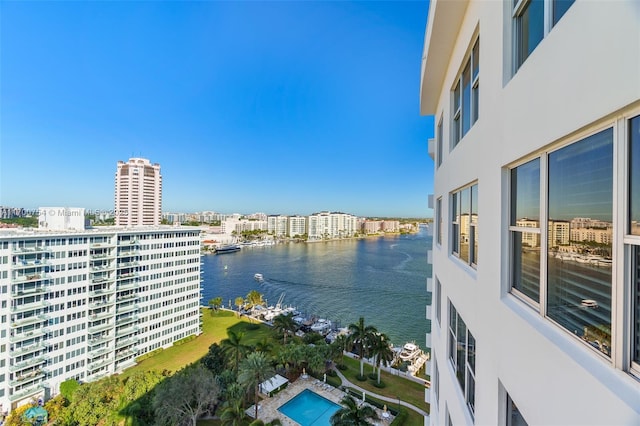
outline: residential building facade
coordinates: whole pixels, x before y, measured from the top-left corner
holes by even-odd
[[[3,411],[8,411],[35,398],[47,398],[58,393],[60,383],[71,378],[83,381],[91,381],[123,370],[136,364],[136,358],[155,349],[168,347],[178,340],[201,333],[200,315],[201,279],[200,229],[193,228],[148,226],[136,228],[111,227],[83,230],[0,230],[0,404]]]
[[[287,236],[292,238],[298,236],[304,236],[307,232],[307,218],[303,216],[296,215],[294,216],[288,216],[287,221]]]
[[[434,139],[429,141],[429,152],[434,160],[435,239],[433,249],[432,314],[430,375],[432,384],[425,397],[431,405],[429,422],[434,425],[640,424],[640,234],[637,224],[640,218],[640,2],[629,0],[606,2],[562,0],[430,1],[421,74],[421,114],[435,116]]]
[[[115,225],[120,226],[153,225],[160,225],[162,218],[162,180],[159,164],[151,164],[148,159],[140,158],[131,158],[126,162],[118,161],[115,179]]]

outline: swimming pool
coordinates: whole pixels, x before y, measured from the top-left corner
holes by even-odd
[[[303,426],[329,426],[331,417],[341,406],[327,399],[308,389],[306,389],[300,393],[283,405],[278,408],[279,411]]]

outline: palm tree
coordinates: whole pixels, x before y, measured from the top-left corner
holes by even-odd
[[[242,399],[238,399],[225,408],[222,412],[220,418],[223,426],[240,426],[244,424],[247,417],[244,408],[242,404]]]
[[[294,332],[296,328],[296,324],[293,318],[293,314],[290,313],[285,315],[282,314],[277,316],[273,319],[273,329],[280,333],[283,333],[284,342],[285,346],[287,342],[287,336],[290,332]]]
[[[255,414],[254,419],[258,419],[258,408],[260,384],[274,375],[275,371],[271,362],[264,353],[258,352],[253,352],[244,359],[240,365],[240,370],[238,378],[239,383],[248,389],[253,388],[254,390],[254,394]]]
[[[211,311],[216,310],[216,312],[221,305],[222,305],[223,301],[222,297],[215,297],[217,298],[210,299],[208,303],[209,307],[213,310]]]
[[[334,413],[330,420],[332,426],[359,426],[372,425],[366,419],[379,420],[374,410],[371,406],[363,404],[359,407],[356,400],[349,395],[345,395],[341,401],[343,407]]]
[[[329,357],[333,361],[335,365],[342,365],[343,356],[348,344],[348,340],[346,335],[342,334],[337,336],[335,340],[330,344],[330,348]]]
[[[235,301],[234,302],[238,309],[238,314],[240,313],[240,309],[244,304],[244,298],[240,297],[236,297]]]
[[[360,377],[364,377],[364,359],[369,349],[370,343],[373,335],[378,332],[374,326],[365,326],[364,317],[360,317],[358,323],[350,324],[348,327],[351,333],[349,337],[351,343],[357,348],[360,359]]]
[[[380,383],[380,376],[381,364],[387,367],[394,358],[394,353],[390,346],[388,336],[383,333],[375,333],[374,336],[371,347],[371,351],[375,358],[375,365],[378,371],[377,374],[377,380],[378,386]]]
[[[222,347],[224,352],[228,354],[234,361],[234,371],[238,371],[239,362],[241,357],[247,352],[249,348],[241,341],[245,334],[242,332],[236,332],[232,330],[229,330],[227,339],[223,339],[220,343]]]
[[[272,342],[266,337],[264,337],[255,344],[253,348],[256,352],[270,353],[274,346]]]
[[[251,290],[247,295],[246,297],[247,303],[253,306],[258,305],[264,304],[264,302],[263,295],[256,290]]]

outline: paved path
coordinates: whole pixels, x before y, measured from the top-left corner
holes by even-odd
[[[398,402],[398,398],[392,398],[380,395],[364,389],[353,383],[348,380],[338,369],[334,369],[342,381],[342,386],[348,386],[370,395],[378,399],[394,404]],[[400,404],[426,417],[430,416],[425,411],[407,402],[400,400]]]

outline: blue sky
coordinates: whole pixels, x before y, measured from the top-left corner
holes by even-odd
[[[433,136],[433,118],[419,116],[419,79],[428,2],[57,2],[0,2],[0,205],[30,208],[41,206],[75,206],[101,210],[113,208],[114,178],[117,161],[140,156],[161,164],[163,179],[163,210],[285,214],[308,214],[323,210],[341,211],[364,216],[432,216],[426,202],[433,185],[433,164],[427,153],[427,139]]]

